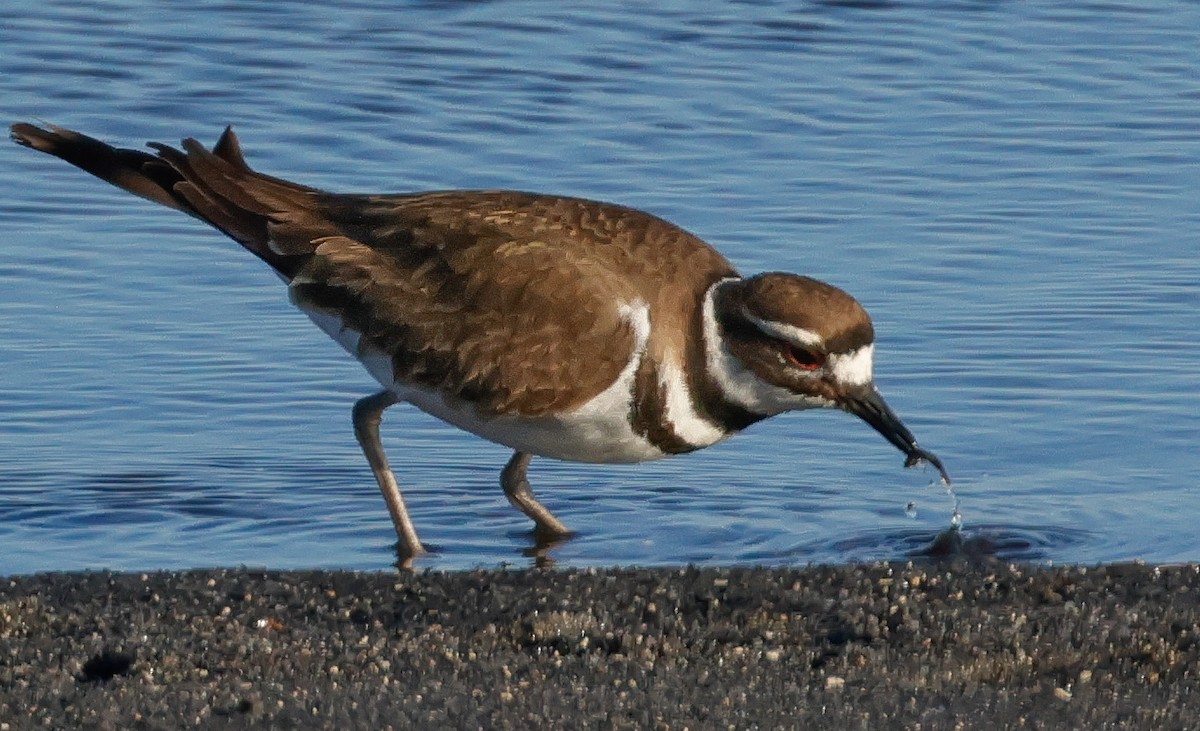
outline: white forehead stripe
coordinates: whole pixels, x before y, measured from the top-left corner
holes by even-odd
[[[786,323],[761,319],[751,314],[743,309],[741,314],[761,331],[779,339],[813,348],[823,348],[823,339],[816,333],[810,330]]]
[[[873,378],[873,358],[874,344],[869,344],[845,354],[831,354],[829,358],[830,370],[836,382],[846,385],[865,385],[871,382]]]

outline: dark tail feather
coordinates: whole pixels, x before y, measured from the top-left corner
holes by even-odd
[[[247,173],[252,171],[245,161],[238,138],[234,133],[231,126],[227,126],[219,138],[212,151],[217,156],[241,171]]]
[[[182,180],[180,174],[154,155],[136,150],[115,148],[87,135],[51,125],[45,130],[23,122],[11,126],[11,137],[17,143],[58,157],[122,189],[168,207],[187,211],[187,207],[173,192],[174,185]]]
[[[291,276],[297,265],[296,256],[310,253],[302,250],[284,254],[271,249],[272,230],[279,222],[276,217],[288,218],[310,206],[316,190],[254,172],[245,161],[237,136],[227,127],[210,153],[193,139],[184,140],[183,150],[156,143],[150,144],[159,154],[114,147],[84,134],[51,125],[44,129],[25,123],[18,123],[11,126],[11,137],[17,143],[58,157],[115,186],[162,205],[185,212],[221,230],[286,276]]]

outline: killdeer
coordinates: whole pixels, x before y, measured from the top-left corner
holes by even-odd
[[[509,501],[534,521],[539,537],[566,536],[570,530],[533,496],[526,474],[532,455],[591,463],[634,463],[693,451],[712,445],[762,419],[792,410],[836,407],[863,419],[906,455],[906,467],[927,461],[950,481],[939,459],[922,448],[873,385],[874,327],[865,309],[845,291],[808,277],[772,272],[744,278],[712,246],[665,220],[632,208],[575,198],[500,190],[378,195],[333,194],[259,173],[248,167],[235,134],[227,128],[211,151],[190,138],[178,149],[152,142],[156,154],[114,147],[69,129],[16,124],[10,130],[15,142],[58,157],[124,190],[196,217],[235,239],[285,280],[291,301],[365,366],[383,389],[354,404],[353,429],[390,510],[405,559],[424,552],[378,436],[384,409],[403,401],[466,431],[515,450],[499,479]]]

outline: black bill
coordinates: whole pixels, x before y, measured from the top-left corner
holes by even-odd
[[[905,466],[910,467],[924,461],[935,467],[947,485],[952,481],[940,460],[932,453],[918,446],[914,436],[891,409],[873,385],[867,385],[846,394],[840,403],[842,409],[859,417],[868,423],[891,443],[907,455]]]

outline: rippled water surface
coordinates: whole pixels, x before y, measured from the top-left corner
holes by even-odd
[[[665,216],[711,241],[745,271],[787,269],[823,278],[855,293],[873,313],[879,338],[877,382],[925,446],[939,454],[954,477],[967,538],[1006,558],[1057,562],[1200,561],[1200,43],[1200,5],[1189,2],[1045,3],[1041,2],[393,3],[196,2],[180,5],[69,0],[5,6],[0,12],[0,105],[6,121],[45,120],[128,145],[193,135],[210,141],[234,123],[255,167],[329,189],[366,191],[506,187],[616,200]],[[388,568],[395,534],[349,425],[349,405],[374,387],[366,373],[288,304],[277,278],[235,244],[186,217],[128,196],[46,156],[6,143],[0,158],[0,574],[59,569],[214,566]],[[607,467],[536,461],[530,476],[543,500],[580,534],[550,553],[561,565],[794,564],[904,558],[949,526],[953,499],[863,424],[838,413],[798,413],[775,418],[702,453],[642,466]],[[508,453],[400,406],[386,416],[384,438],[423,537],[439,551],[420,565],[441,568],[530,564],[528,523],[506,503],[495,481]]]

